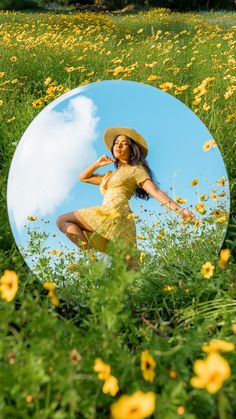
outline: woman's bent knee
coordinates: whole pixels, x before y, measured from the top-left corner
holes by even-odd
[[[63,228],[63,224],[65,223],[65,219],[63,215],[62,216],[58,216],[56,220],[56,224],[59,229],[62,230]]]

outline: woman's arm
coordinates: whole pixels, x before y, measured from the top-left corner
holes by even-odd
[[[114,160],[116,159],[112,159],[108,157],[108,156],[104,154],[95,162],[90,166],[83,171],[82,171],[78,177],[80,181],[86,182],[94,184],[99,185],[101,184],[102,178],[105,175],[95,174],[92,173],[100,167],[106,166],[116,161]]]
[[[86,182],[98,185],[101,183],[101,176],[98,174],[93,174],[94,171],[98,169],[99,165],[95,162],[83,171],[80,173],[79,177],[78,177],[80,181]]]
[[[195,217],[193,213],[180,206],[174,201],[164,192],[155,186],[153,182],[150,179],[146,179],[142,185],[142,188],[160,202],[175,212],[184,216],[184,218],[193,218],[195,221]]]

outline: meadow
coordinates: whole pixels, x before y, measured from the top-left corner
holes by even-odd
[[[154,8],[135,14],[123,15],[83,12],[69,14],[0,12],[0,45],[2,58],[0,72],[0,150],[1,154],[0,263],[0,417],[5,418],[65,419],[82,418],[142,419],[148,417],[167,419],[234,419],[236,414],[235,390],[236,386],[236,269],[235,258],[236,236],[236,178],[235,105],[236,75],[235,46],[236,14],[229,12],[176,13],[164,8]],[[189,245],[188,225],[182,232],[180,246],[171,246],[174,236],[180,234],[173,228],[173,238],[164,233],[159,223],[140,237],[140,269],[127,271],[124,258],[128,257],[121,243],[110,247],[110,268],[91,251],[78,251],[66,256],[55,249],[44,255],[43,242],[45,237],[37,232],[37,220],[32,217],[30,253],[38,257],[35,272],[30,271],[15,243],[7,215],[7,177],[14,151],[28,125],[43,108],[57,97],[80,85],[107,79],[125,79],[153,85],[175,96],[196,113],[212,134],[214,140],[202,151],[206,153],[213,144],[219,147],[227,169],[230,192],[230,215],[222,208],[218,187],[209,197],[202,197],[195,210],[201,222],[214,224],[214,231],[207,230]],[[204,202],[207,198],[219,202],[219,210],[211,214],[204,213]],[[145,234],[153,243],[154,254],[150,256],[145,252]],[[53,275],[49,264],[52,257],[57,258],[57,276]],[[227,228],[227,232],[221,247],[222,231]],[[224,191],[224,178],[219,185]]]

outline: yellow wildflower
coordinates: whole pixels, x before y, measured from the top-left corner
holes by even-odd
[[[143,32],[144,29],[142,28],[137,31],[138,34]]]
[[[80,363],[81,359],[82,358],[80,353],[75,349],[73,349],[70,353],[70,360],[72,364],[76,365]]]
[[[185,199],[179,198],[181,197],[176,196],[175,201],[180,204],[183,204],[187,202],[187,200]]]
[[[119,390],[119,387],[117,378],[112,375],[110,375],[105,381],[102,388],[103,393],[105,394],[109,393],[110,395],[115,396]]]
[[[94,366],[93,368],[95,372],[98,372],[98,378],[101,380],[105,380],[110,376],[111,368],[110,366],[102,361],[102,359],[98,358],[96,358],[95,361]]]
[[[172,88],[173,87],[173,83],[169,82],[166,82],[158,86],[163,90],[166,91]]]
[[[56,287],[54,282],[51,282],[47,281],[43,284],[43,288],[49,291],[55,291]]]
[[[208,103],[204,103],[203,105],[203,109],[207,111],[209,110],[211,106],[209,105],[206,104]]]
[[[231,250],[227,248],[223,249],[221,249],[220,254],[220,256],[217,262],[217,263],[220,268],[224,268],[226,265],[228,261],[231,254]]]
[[[185,90],[190,86],[188,85],[185,85],[181,86],[177,86],[175,87],[177,91],[181,92]]]
[[[191,182],[191,186],[196,186],[199,182],[200,181],[196,178]]]
[[[154,81],[158,79],[159,78],[161,78],[155,75],[150,75],[147,79],[147,81]]]
[[[145,253],[144,252],[140,252],[140,257],[139,255],[140,262],[144,262],[143,261],[145,257]]]
[[[163,287],[163,290],[167,292],[172,291],[174,288],[174,286],[167,285]]]
[[[168,376],[173,379],[177,378],[178,375],[176,370],[172,369],[169,369],[168,372]]]
[[[201,270],[201,274],[204,278],[209,279],[211,276],[212,278],[214,267],[208,260],[207,262],[204,262],[206,263],[202,265]]]
[[[148,350],[146,350],[141,353],[141,369],[143,373],[144,379],[148,381],[153,382],[155,374],[154,370],[156,366],[156,362]]]
[[[222,356],[215,352],[209,354],[205,360],[196,360],[193,367],[194,371],[197,375],[197,376],[191,378],[190,382],[193,387],[198,388],[204,388],[210,393],[216,393],[222,386],[225,380],[229,378],[231,374],[231,370],[229,365],[227,361]]]
[[[18,290],[18,280],[19,278],[16,272],[12,270],[4,270],[4,274],[1,276],[0,281],[0,290],[1,298],[9,302],[13,300]]]
[[[217,181],[217,184],[220,186],[225,186],[226,180],[224,176],[223,175],[219,181]]]
[[[143,419],[149,417],[153,413],[155,409],[156,395],[155,393],[150,391],[145,393],[141,391],[137,391],[130,395],[122,395],[119,400],[111,405],[111,419]]]
[[[205,208],[204,204],[200,203],[199,203],[195,205],[195,210],[200,213],[204,213],[205,212]]]
[[[216,352],[220,351],[225,352],[233,351],[235,348],[235,344],[227,341],[214,339],[207,344],[204,344],[201,348],[203,351],[209,353]]]
[[[206,194],[205,193],[201,195],[200,198],[201,201],[205,201],[206,199]]]
[[[216,201],[217,199],[216,190],[212,191],[212,192],[210,196],[212,200]]]
[[[185,407],[182,405],[180,405],[179,407],[178,405],[177,412],[179,415],[183,415],[185,412]]]
[[[204,143],[202,149],[203,147],[203,151],[207,152],[211,149],[212,145],[211,140],[209,140]]]

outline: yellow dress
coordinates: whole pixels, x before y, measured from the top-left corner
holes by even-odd
[[[129,205],[129,201],[133,195],[137,187],[141,187],[140,182],[150,178],[149,174],[142,165],[132,166],[128,165],[114,171],[110,170],[103,175],[98,175],[101,180],[99,187],[104,198],[101,206],[97,206],[86,208],[82,208],[78,210],[85,220],[91,227],[94,231],[93,232],[83,231],[89,242],[95,250],[105,251],[107,239],[113,241],[118,238],[121,238],[130,245],[137,249],[136,234],[136,225],[134,219],[134,214]],[[109,178],[109,186],[106,185]]]

